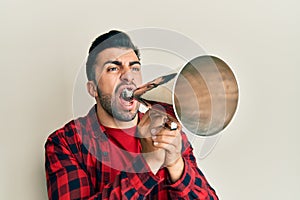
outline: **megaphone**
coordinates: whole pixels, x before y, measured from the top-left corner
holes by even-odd
[[[132,94],[128,94],[150,108],[155,104],[166,103],[172,105],[172,107],[176,117],[181,124],[183,128],[191,133],[201,136],[212,136],[222,131],[231,121],[236,111],[238,102],[239,93],[237,81],[231,69],[224,61],[217,57],[208,55],[203,55],[193,59],[186,64],[175,73],[169,74],[155,79],[143,85],[135,90]]]

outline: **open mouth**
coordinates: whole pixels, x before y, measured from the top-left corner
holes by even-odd
[[[126,88],[124,89],[123,89],[120,95],[121,98],[126,101],[131,102],[133,99],[133,89],[131,88]]]
[[[131,110],[135,108],[136,102],[133,97],[133,93],[135,89],[135,87],[125,86],[126,87],[122,87],[120,91],[119,99],[122,107],[123,107],[123,109],[127,110]]]

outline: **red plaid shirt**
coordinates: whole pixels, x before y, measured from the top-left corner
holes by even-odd
[[[187,139],[186,135],[182,132],[183,145],[182,156],[185,164],[184,171],[180,179],[172,184],[165,168],[160,169],[156,175],[153,174],[140,153],[141,146],[138,137],[134,140],[131,139],[132,145],[137,145],[136,152],[130,152],[122,147],[118,146],[118,143],[109,139],[109,135],[104,127],[99,124],[96,112],[96,107],[93,107],[87,116],[71,121],[62,128],[50,135],[45,144],[46,161],[45,165],[47,182],[48,194],[49,199],[193,199],[214,200],[218,199],[213,189],[208,183],[204,176],[197,166],[195,159],[192,152],[192,148]]]

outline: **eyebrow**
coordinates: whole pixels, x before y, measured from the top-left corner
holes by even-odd
[[[131,61],[133,62],[129,62],[129,66],[131,66],[137,64],[141,65],[140,61]]]
[[[106,61],[103,65],[104,66],[107,64],[114,64],[118,66],[121,66],[122,64],[122,62],[118,61],[108,60],[110,61]],[[129,61],[129,66],[131,66],[137,64],[141,65],[142,64],[138,61],[131,61],[130,63]]]

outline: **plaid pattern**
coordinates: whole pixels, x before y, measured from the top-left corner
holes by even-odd
[[[152,173],[141,154],[125,151],[109,141],[105,132],[105,128],[99,124],[96,112],[96,108],[94,106],[86,117],[79,118],[70,122],[60,129],[51,134],[48,138],[45,145],[46,162],[45,163],[48,194],[49,199],[156,199],[193,199],[214,200],[218,199],[213,189],[208,183],[204,176],[197,166],[195,159],[192,152],[192,148],[187,139],[186,135],[182,133],[183,145],[182,155],[184,159],[185,167],[182,177],[175,183],[170,182],[166,168],[160,169],[156,175]],[[138,138],[137,145],[140,145]]]

